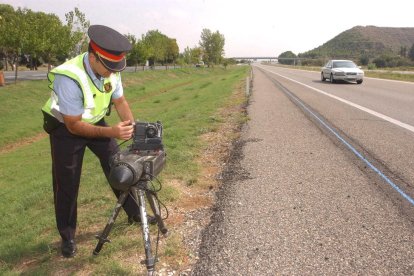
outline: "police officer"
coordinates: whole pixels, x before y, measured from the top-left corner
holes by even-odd
[[[109,164],[110,157],[119,149],[114,138],[126,140],[132,138],[134,117],[124,96],[120,73],[126,66],[125,55],[132,47],[126,37],[111,28],[100,25],[94,25],[89,28],[88,33],[90,40],[88,52],[78,56],[53,69],[48,75],[50,82],[49,86],[52,90],[50,98],[42,109],[44,116],[44,128],[50,136],[55,214],[58,230],[62,239],[61,253],[65,257],[73,257],[76,253],[75,237],[77,214],[77,199],[83,159],[85,148],[88,147],[99,159],[104,173],[108,179],[110,169]],[[123,207],[130,220],[139,221],[139,210],[132,198],[128,197]],[[111,103],[113,104],[121,120],[118,124],[109,127],[104,120],[104,116],[109,111]],[[119,192],[114,190],[115,194],[119,197]]]

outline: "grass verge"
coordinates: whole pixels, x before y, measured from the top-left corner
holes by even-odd
[[[0,274],[11,275],[78,275],[95,274],[134,275],[143,273],[145,267],[138,263],[143,257],[143,247],[139,227],[126,225],[126,216],[121,213],[111,233],[112,243],[106,245],[98,257],[93,257],[91,253],[97,243],[93,236],[102,230],[115,204],[115,198],[105,180],[97,160],[90,151],[86,151],[78,201],[78,229],[77,233],[78,255],[70,260],[60,257],[60,241],[55,225],[51,183],[49,141],[42,131],[42,121],[40,109],[49,95],[46,81],[26,81],[0,88],[0,93],[7,94],[0,108],[1,123],[0,128],[0,195],[2,199],[0,203]],[[142,121],[162,121],[164,126],[164,142],[166,146],[168,164],[161,177],[164,185],[159,197],[173,212],[167,223],[174,234],[169,238],[160,241],[159,255],[164,267],[179,270],[189,264],[187,250],[180,229],[185,210],[193,210],[209,200],[202,197],[210,188],[213,174],[219,170],[213,155],[205,160],[204,153],[213,143],[217,145],[220,139],[232,139],[232,133],[225,133],[225,124],[236,125],[246,120],[239,108],[245,101],[241,90],[249,67],[233,67],[228,69],[216,68],[178,69],[170,71],[152,71],[122,74],[126,95],[135,116]],[[107,119],[109,123],[117,122],[117,117],[113,115]],[[204,176],[207,168],[212,168],[208,177]],[[152,233],[155,237],[156,229],[152,228]],[[216,137],[214,141],[208,137]]]

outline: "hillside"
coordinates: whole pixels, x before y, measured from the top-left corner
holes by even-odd
[[[341,33],[321,46],[307,52],[300,54],[301,57],[324,57],[347,58],[358,58],[364,54],[370,57],[374,57],[382,54],[389,53],[399,54],[401,50],[401,47],[405,47],[408,52],[414,43],[414,28],[399,28],[387,27],[365,26],[357,26]]]

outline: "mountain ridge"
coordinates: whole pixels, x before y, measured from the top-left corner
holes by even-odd
[[[371,57],[375,57],[384,54],[392,54],[397,55],[401,53],[402,48],[405,48],[408,52],[414,43],[414,27],[379,27],[370,25],[366,26],[360,26],[358,25],[339,34],[322,45],[309,51],[299,54],[302,57],[324,57],[329,56],[339,58],[358,58],[364,55]]]

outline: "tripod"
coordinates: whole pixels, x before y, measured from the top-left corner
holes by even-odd
[[[147,265],[146,266],[149,276],[153,275],[155,268],[155,263],[157,260],[152,253],[148,219],[147,220],[146,204],[145,199],[146,197],[156,219],[159,231],[166,237],[168,236],[168,229],[166,228],[161,215],[156,193],[148,188],[149,181],[140,180],[135,184],[130,187],[128,191],[123,192],[119,197],[114,209],[101,235],[95,236],[99,240],[93,253],[94,255],[98,255],[105,243],[111,241],[107,238],[112,227],[129,193],[138,205],[140,213],[142,233],[143,237],[146,259],[140,263]]]

